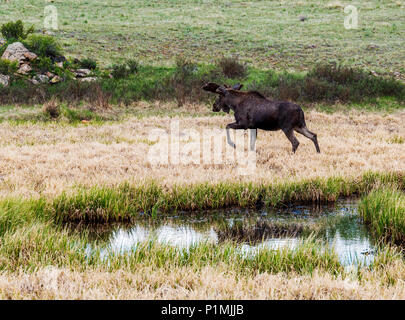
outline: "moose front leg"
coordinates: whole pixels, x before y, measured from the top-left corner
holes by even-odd
[[[236,148],[236,146],[234,142],[233,143],[230,137],[230,129],[235,129],[233,130],[242,129],[246,129],[245,125],[239,124],[235,122],[235,123],[228,124],[226,127],[227,135],[227,141],[230,146],[234,148]]]
[[[254,151],[255,150],[255,146],[257,138],[257,130],[259,129],[250,129],[250,147],[251,151]]]

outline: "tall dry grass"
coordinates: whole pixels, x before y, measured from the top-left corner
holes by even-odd
[[[190,184],[202,182],[214,183],[224,181],[236,181],[274,182],[337,176],[358,177],[366,171],[395,172],[405,172],[405,144],[392,137],[405,137],[405,115],[403,111],[388,115],[355,112],[327,114],[311,111],[305,113],[309,129],[317,133],[322,153],[317,155],[312,142],[303,136],[297,135],[301,143],[296,154],[292,154],[290,143],[282,132],[269,132],[259,131],[257,146],[257,168],[254,174],[249,176],[238,176],[237,163],[219,164],[209,164],[169,165],[151,166],[146,155],[153,144],[149,139],[151,129],[160,128],[170,132],[171,117],[152,117],[101,124],[80,124],[72,125],[53,123],[41,124],[4,122],[0,124],[0,197],[19,196],[27,197],[54,196],[79,185],[85,186],[102,185],[112,186],[126,181],[138,183],[142,181],[154,179],[167,188],[176,184]],[[221,128],[233,121],[231,116],[219,117],[179,117],[180,135],[193,127],[202,133],[204,129]],[[180,148],[190,140],[183,138],[180,143]]]
[[[97,271],[74,271],[64,268],[46,268],[30,274],[21,272],[0,275],[0,298],[5,299],[260,299],[372,299],[405,299],[405,284],[403,280],[390,286],[385,285],[375,278],[370,278],[369,281],[338,278],[326,273],[318,273],[308,276],[263,273],[250,277],[239,277],[224,268],[207,266],[200,271],[195,271],[189,268],[174,268],[169,271],[162,269],[156,270],[146,267],[142,267],[135,273],[120,270],[115,272]],[[405,270],[402,264],[401,274],[403,279]]]

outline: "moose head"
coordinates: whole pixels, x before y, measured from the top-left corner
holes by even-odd
[[[239,90],[244,86],[241,84],[237,84],[231,87],[227,85],[223,85],[223,86],[213,83],[209,83],[203,86],[203,90],[218,94],[219,95],[213,105],[213,112],[218,112],[222,110],[223,111],[227,113],[229,113],[231,108],[232,102],[231,100],[232,98],[229,91],[232,90]]]

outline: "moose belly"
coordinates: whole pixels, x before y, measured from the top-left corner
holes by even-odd
[[[251,128],[255,128],[265,130],[271,131],[275,131],[280,129],[277,110],[275,110],[271,108],[257,108],[259,109],[251,113],[251,115],[249,123]]]
[[[270,123],[272,124],[266,123],[267,124],[262,124],[256,127],[259,129],[270,131],[275,131],[280,130],[280,128],[278,124],[276,123]]]
[[[251,128],[255,128],[270,131],[275,131],[280,129],[280,127],[278,121],[274,120],[271,120],[267,118],[263,118],[259,119],[256,118],[256,121],[253,122]]]

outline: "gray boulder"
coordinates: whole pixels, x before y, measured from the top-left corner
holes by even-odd
[[[78,79],[79,81],[84,82],[93,82],[97,81],[97,78],[95,77],[85,77],[87,78],[82,78]]]
[[[5,87],[9,85],[10,77],[11,76],[0,74],[0,85]]]
[[[84,78],[90,75],[91,74],[91,70],[87,69],[78,69],[74,71],[73,72],[77,78]]]
[[[2,59],[6,59],[12,61],[18,61],[21,65],[25,62],[33,60],[37,58],[37,55],[31,52],[20,42],[16,42],[9,45],[8,45],[1,58]]]
[[[30,65],[26,63],[25,63],[21,65],[17,72],[18,73],[25,75],[29,73],[32,69]]]
[[[40,83],[44,84],[49,82],[49,80],[50,80],[48,76],[41,74],[37,74],[39,75],[36,75],[33,79],[39,83]]]

